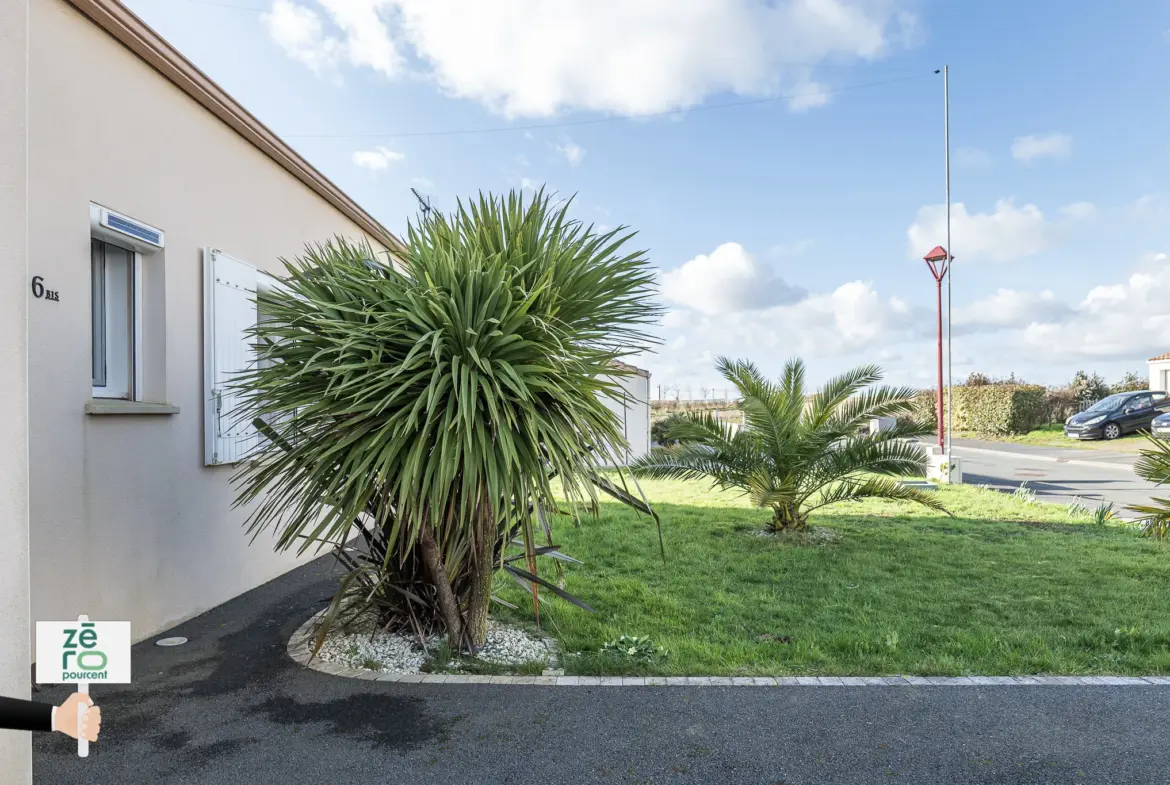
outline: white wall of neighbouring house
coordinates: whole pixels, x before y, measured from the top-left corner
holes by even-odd
[[[0,412],[0,543],[0,636],[8,643],[0,648],[0,696],[28,699],[31,685],[30,659],[22,646],[11,643],[30,637],[30,622],[27,407],[27,304],[29,288],[27,257],[27,114],[28,0],[6,0],[0,3],[0,369]],[[31,738],[26,732],[0,730],[0,779],[7,785],[30,785],[32,781]]]
[[[63,0],[31,0],[29,191],[30,268],[60,299],[30,301],[29,320],[32,611],[34,619],[70,619],[83,612],[98,620],[131,620],[135,640],[141,640],[284,573],[304,559],[273,552],[272,539],[264,535],[251,545],[243,527],[248,510],[233,508],[232,466],[204,467],[203,251],[210,246],[265,271],[280,272],[279,257],[295,257],[307,242],[366,235],[351,220]],[[92,391],[90,203],[104,205],[165,232],[165,250],[143,258],[142,388],[146,401],[179,407],[171,414],[87,414]],[[5,407],[4,429],[11,426],[15,404]],[[11,306],[5,298],[1,311],[7,326]]]
[[[618,401],[602,395],[603,402],[620,420],[628,448],[621,448],[615,445],[609,448],[611,461],[617,465],[625,465],[647,454],[650,449],[650,376],[643,371],[626,375],[611,377],[620,384],[625,394],[624,400]]]
[[[1148,362],[1148,377],[1150,389],[1170,392],[1170,360],[1160,360]]]

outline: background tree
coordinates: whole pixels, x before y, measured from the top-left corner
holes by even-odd
[[[1077,401],[1079,407],[1083,409],[1105,397],[1109,394],[1109,387],[1101,376],[1095,373],[1091,375],[1082,370],[1078,370],[1070,383],[1069,387]]]
[[[359,520],[368,547],[343,580],[334,609],[348,597],[360,608],[375,602],[385,624],[409,622],[421,631],[439,627],[466,650],[484,643],[493,576],[501,567],[535,581],[535,555],[555,551],[548,522],[562,494],[573,510],[596,501],[598,487],[622,498],[623,490],[598,477],[607,445],[624,446],[621,424],[602,399],[624,400],[613,361],[654,344],[645,329],[659,317],[651,289],[654,275],[643,252],[623,250],[632,234],[622,228],[602,234],[568,217],[569,203],[554,209],[542,191],[529,202],[517,193],[460,204],[450,217],[432,212],[408,228],[400,266],[374,263],[370,247],[339,240],[311,248],[286,266],[285,289],[260,294],[260,307],[268,317],[253,330],[262,361],[238,381],[249,417],[265,421],[267,438],[240,473],[240,503],[256,502],[248,522],[250,532],[278,529],[277,549],[342,544]],[[505,553],[514,542],[521,546],[520,569]],[[549,544],[536,547],[540,529]],[[362,588],[347,593],[348,580]]]
[[[968,386],[984,386],[992,384],[992,381],[989,376],[980,372],[971,372],[967,378],[965,385]]]
[[[1134,391],[1140,391],[1149,389],[1149,383],[1148,379],[1134,372],[1126,372],[1122,379],[1110,386],[1110,393],[1118,393]]]
[[[708,412],[682,414],[666,435],[678,439],[680,443],[652,452],[631,466],[637,476],[710,480],[718,487],[740,489],[759,507],[771,510],[770,530],[806,529],[810,512],[830,504],[872,497],[911,501],[946,512],[936,496],[907,486],[892,478],[925,475],[927,455],[923,445],[909,440],[932,433],[933,427],[901,418],[891,430],[870,433],[870,422],[876,417],[905,417],[913,413],[915,390],[909,388],[869,387],[882,379],[877,366],[863,366],[829,381],[806,401],[805,368],[800,358],[789,361],[779,382],[767,381],[753,363],[719,358],[717,370],[734,385],[742,401],[744,424],[737,431]]]

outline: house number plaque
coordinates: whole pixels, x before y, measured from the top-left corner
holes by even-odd
[[[50,301],[59,301],[59,292],[55,290],[46,289],[43,284],[43,277],[39,276],[34,276],[31,282],[32,294],[38,299],[44,299]]]

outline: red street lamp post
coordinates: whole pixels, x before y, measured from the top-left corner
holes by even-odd
[[[940,450],[944,449],[944,406],[943,393],[944,389],[943,376],[943,338],[942,315],[942,282],[949,272],[951,263],[954,257],[949,255],[947,251],[940,246],[936,246],[924,258],[936,282],[937,296],[938,331],[938,382],[937,405],[937,428],[938,442]]]

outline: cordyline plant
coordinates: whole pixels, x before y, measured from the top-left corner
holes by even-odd
[[[896,478],[924,475],[928,456],[917,438],[934,432],[932,426],[901,419],[889,430],[870,433],[871,420],[880,417],[905,418],[913,412],[915,391],[909,388],[869,387],[882,379],[877,366],[863,366],[830,380],[810,398],[806,398],[804,363],[799,358],[789,361],[779,382],[767,381],[752,362],[718,358],[717,369],[738,390],[745,423],[740,429],[707,413],[683,413],[666,435],[680,443],[654,451],[631,465],[636,476],[711,480],[717,487],[741,489],[757,507],[772,510],[768,530],[805,530],[810,512],[830,504],[873,497],[915,502],[946,513],[944,507],[934,495],[905,485]]]
[[[616,359],[652,346],[646,327],[656,320],[651,270],[643,252],[623,250],[632,233],[620,229],[601,234],[567,216],[568,203],[555,208],[543,191],[533,198],[482,196],[447,217],[434,212],[409,227],[398,265],[378,264],[370,247],[339,240],[307,249],[303,256],[286,264],[282,288],[258,295],[263,320],[253,330],[260,361],[237,381],[249,416],[266,436],[239,474],[239,503],[256,503],[247,523],[251,532],[278,529],[277,549],[329,544],[348,569],[318,637],[319,647],[330,624],[375,611],[385,627],[412,628],[421,635],[443,630],[454,647],[474,653],[484,643],[494,575],[503,569],[522,582],[538,603],[537,584],[568,600],[584,605],[536,572],[536,556],[566,558],[553,543],[549,516],[595,508],[598,489],[652,515],[648,503],[598,473],[625,444],[620,422],[603,399],[624,400]],[[356,521],[365,545],[352,551],[344,546]]]

